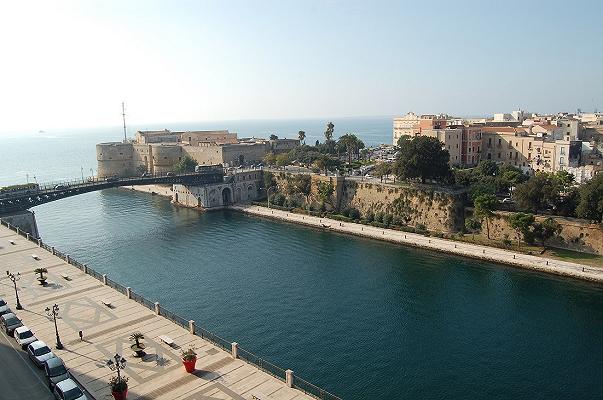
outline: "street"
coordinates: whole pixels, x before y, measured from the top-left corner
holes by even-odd
[[[47,400],[55,398],[49,390],[42,370],[37,369],[29,359],[26,352],[22,350],[16,343],[14,339],[7,336],[4,330],[0,330],[0,400]]]

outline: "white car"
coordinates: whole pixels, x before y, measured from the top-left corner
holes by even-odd
[[[55,386],[53,393],[55,398],[59,400],[87,400],[87,398],[79,387],[75,383],[72,379],[66,379],[57,383]]]
[[[40,368],[42,368],[47,360],[55,356],[47,345],[42,341],[38,340],[33,342],[28,345],[27,350],[29,356],[36,365]]]
[[[11,311],[7,304],[4,300],[0,298],[0,315],[3,315],[7,313],[11,312]]]
[[[24,349],[31,343],[37,341],[37,338],[33,334],[29,328],[25,326],[21,326],[23,327],[16,328],[14,332],[14,337],[18,344]]]

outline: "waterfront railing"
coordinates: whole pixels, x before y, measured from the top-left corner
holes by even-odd
[[[186,329],[205,340],[230,353],[234,356],[285,382],[290,386],[318,399],[329,400],[341,400],[341,398],[297,376],[293,375],[292,371],[283,369],[258,356],[219,336],[201,327],[196,327],[194,321],[186,319],[173,312],[166,309],[158,303],[150,301],[141,295],[111,279],[105,274],[101,274],[70,256],[45,243],[40,239],[35,237],[4,220],[0,218],[0,225],[4,225],[18,234],[35,243],[40,247],[48,251],[96,279],[161,316]]]

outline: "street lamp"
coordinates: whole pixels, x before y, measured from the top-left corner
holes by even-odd
[[[47,316],[52,317],[53,317],[55,329],[56,337],[56,348],[59,349],[63,349],[63,346],[60,340],[56,319],[58,315],[59,308],[57,304],[52,305],[52,309],[48,307],[45,309]]]
[[[267,188],[267,207],[270,208],[270,204],[269,195],[270,189],[276,189],[278,188],[274,186],[270,186],[272,187]]]
[[[20,273],[14,274],[13,274],[8,271],[6,271],[6,273],[9,278],[13,283],[15,291],[16,299],[16,309],[21,311],[22,307],[19,300],[18,292],[16,283],[20,278]]]
[[[117,373],[117,381],[121,383],[121,378],[120,371],[121,369],[125,369],[126,365],[126,359],[120,355],[119,354],[115,354],[113,358],[106,361],[106,365],[112,370],[110,371],[116,371]]]

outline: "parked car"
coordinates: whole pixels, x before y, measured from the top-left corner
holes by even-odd
[[[70,378],[69,374],[66,367],[61,359],[57,357],[53,357],[46,361],[44,365],[45,374],[51,391],[53,390],[56,384],[69,378]]]
[[[9,335],[13,335],[14,330],[19,327],[23,326],[22,322],[21,321],[14,313],[6,313],[0,317],[0,323],[5,329],[6,334]]]
[[[142,178],[151,177],[152,175],[152,174],[148,172],[144,172],[141,176]]]
[[[54,189],[57,190],[63,190],[67,189],[67,186],[66,185],[58,184],[60,185],[55,185]]]
[[[119,180],[119,177],[115,176],[110,176],[112,177],[108,177],[104,180],[106,180],[106,182],[115,182]]]
[[[514,203],[514,200],[513,199],[509,197],[504,197],[506,198],[503,198],[500,202],[504,204],[510,204]]]
[[[37,340],[37,341],[30,343],[27,348],[27,351],[30,358],[39,368],[43,367],[45,362],[51,358],[55,356],[47,345],[43,341]]]
[[[172,177],[170,176],[174,176],[174,173],[172,172],[167,172],[166,175],[167,176]]]
[[[18,344],[24,349],[32,342],[37,341],[37,339],[31,331],[27,326],[22,326],[14,329],[14,337]]]
[[[55,386],[53,393],[56,400],[87,400],[87,398],[79,387],[75,383],[72,379],[69,378],[57,383]]]
[[[7,304],[4,300],[0,298],[0,316],[5,314],[11,312],[11,311]]]

